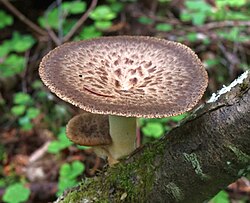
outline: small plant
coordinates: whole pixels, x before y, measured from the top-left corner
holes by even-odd
[[[60,9],[57,7],[47,11],[44,15],[38,19],[40,26],[44,28],[49,27],[59,32],[61,28],[63,33],[65,36],[72,27],[76,21],[77,20],[73,18],[69,19],[71,16],[83,13],[86,11],[86,2],[82,1],[74,1],[70,2],[63,2],[61,5]],[[62,27],[59,26],[61,25]]]
[[[7,14],[2,10],[0,10],[0,20],[1,18],[0,25],[0,29],[2,29],[6,27],[7,26],[9,26],[13,24],[13,17]]]
[[[186,10],[184,10],[181,14],[181,20],[185,22],[188,21],[193,21],[191,22],[195,25],[203,25],[208,17],[211,13],[211,6],[208,4],[203,0],[198,1],[194,0],[188,0],[186,1],[185,2]]]
[[[153,19],[150,18],[145,16],[142,16],[138,18],[138,22],[142,23],[140,24],[150,25],[154,23]]]
[[[65,128],[66,127],[62,127],[60,130],[60,132],[57,138],[57,140],[51,142],[49,146],[48,147],[48,152],[55,154],[59,153],[60,151],[65,149],[74,144],[66,137]]]
[[[210,203],[230,203],[228,195],[223,189],[222,191],[221,191],[214,197],[208,202]]]
[[[172,122],[177,123],[179,122],[187,116],[187,114],[185,113],[180,115],[167,118],[153,119],[145,119],[143,118],[139,120],[139,121],[141,128],[142,133],[147,137],[157,139],[161,137],[168,131],[171,129],[171,126],[168,124]]]
[[[22,35],[18,32],[14,32],[12,38],[8,40],[5,40],[0,46],[0,59],[2,59],[2,61],[0,64],[0,78],[3,77],[8,77],[20,73],[25,69],[26,60],[27,59],[23,56],[19,54],[29,50],[34,44],[35,43],[35,39],[30,35]]]
[[[112,20],[116,18],[117,17],[117,13],[114,11],[113,11],[111,7],[107,5],[101,5],[99,6],[98,6],[91,12],[90,17],[93,21],[94,19],[94,25],[97,29],[104,30],[110,28],[112,24]]]
[[[33,128],[32,119],[36,118],[40,113],[40,111],[39,109],[34,107],[34,101],[29,94],[21,92],[19,92],[14,95],[14,99],[13,101],[14,105],[11,109],[11,113],[18,118],[18,122],[22,129],[25,130],[29,130]]]
[[[3,196],[3,201],[7,203],[17,203],[26,202],[29,198],[30,194],[30,190],[23,185],[24,184],[19,183],[15,183],[7,187],[5,192]]]
[[[172,31],[173,30],[173,26],[169,24],[165,23],[158,23],[155,27],[155,28],[157,31],[161,31],[165,32]]]
[[[59,179],[57,196],[58,196],[66,189],[77,185],[77,177],[83,173],[85,169],[85,168],[84,164],[79,161],[75,161],[70,164],[68,163],[63,164],[60,169],[59,175]]]

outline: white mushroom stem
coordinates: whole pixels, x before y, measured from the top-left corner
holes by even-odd
[[[112,157],[108,157],[115,160],[117,160],[128,155],[135,150],[136,146],[136,118],[131,117],[113,116],[110,115],[109,118],[110,135],[112,139],[112,143],[109,147],[108,150],[109,152]]]

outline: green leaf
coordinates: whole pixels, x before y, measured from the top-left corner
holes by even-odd
[[[141,22],[139,23],[149,25],[152,24],[154,22],[153,19],[149,18],[145,16],[140,17],[138,18],[138,22]]]
[[[13,24],[13,17],[7,14],[2,10],[0,10],[0,20],[1,18],[0,23],[0,29],[4,28],[5,27]]]
[[[48,150],[49,153],[56,154],[62,150],[63,148],[61,143],[57,141],[53,141],[49,144],[47,152]]]
[[[229,199],[228,194],[223,190],[221,191],[213,198],[212,199],[209,203],[229,203],[230,202]]]
[[[173,26],[169,24],[164,23],[160,23],[158,24],[157,24],[155,28],[157,29],[155,30],[167,32],[173,30]]]
[[[64,163],[60,168],[60,170],[59,174],[60,172],[60,177],[68,177],[70,175],[71,171],[71,167],[69,163]]]
[[[198,0],[200,1],[194,0],[187,0],[186,2],[185,0],[185,5],[188,9],[193,10],[207,12],[205,11],[209,11],[211,10],[211,6],[208,4],[203,0]]]
[[[11,109],[11,113],[17,116],[19,116],[23,114],[24,114],[25,110],[26,110],[26,106],[24,105],[15,105],[17,106],[13,106]]]
[[[31,107],[27,109],[26,116],[27,117],[30,119],[34,119],[35,118],[40,114],[40,110],[36,108],[32,107]]]
[[[30,190],[28,188],[24,187],[24,185],[20,183],[16,183],[12,185],[8,186],[3,196],[3,201],[5,201],[7,203],[17,203],[26,202],[28,199],[30,195]]]
[[[57,30],[58,28],[58,14],[59,16],[58,11],[58,9],[54,9],[52,10],[43,16],[38,18],[38,23],[39,21],[40,26],[44,27],[42,28],[50,27]]]
[[[88,146],[84,146],[78,145],[76,147],[81,150],[90,149],[92,147]]]
[[[153,122],[148,122],[145,127],[142,128],[142,131],[144,135],[150,137],[157,138],[161,137],[164,133],[165,131],[163,125],[161,123]]]
[[[80,14],[86,11],[86,2],[78,1],[75,1],[71,2],[64,2],[62,5],[62,9],[65,11],[63,12],[67,12],[71,14]]]
[[[11,52],[12,48],[12,46],[10,40],[4,40],[2,44],[0,46],[0,57],[3,57],[7,55]]]
[[[83,30],[81,31],[79,35],[79,39],[89,39],[101,36],[102,34],[101,32],[97,30],[95,26],[91,25],[92,26],[85,26]]]
[[[61,128],[60,132],[58,136],[58,140],[54,141],[51,142],[48,147],[48,152],[53,153],[55,154],[64,149],[72,145],[73,143],[66,137],[65,128]]]
[[[119,2],[115,2],[110,5],[111,10],[115,12],[116,13],[120,13],[124,7],[123,3]]]
[[[19,118],[18,122],[22,129],[26,131],[31,130],[33,128],[33,124],[31,123],[29,118],[25,116],[20,118]]]
[[[94,25],[95,25],[96,28],[101,30],[105,30],[112,26],[112,22],[110,21],[95,21]]]
[[[12,46],[12,50],[18,52],[23,52],[29,49],[33,46],[35,42],[34,38],[30,35],[21,35],[17,32],[14,32],[11,42]]]
[[[187,117],[188,114],[186,113],[183,114],[171,117],[171,120],[175,122],[179,122],[180,121],[186,117]]]
[[[186,37],[187,37],[188,41],[192,42],[196,42],[197,40],[197,33],[191,32],[189,33],[188,33]]]
[[[24,69],[25,62],[25,58],[24,57],[13,54],[11,54],[3,61],[2,65],[0,62],[0,77],[9,77],[22,72]]]
[[[186,11],[183,11],[180,16],[181,20],[184,22],[191,21],[192,19],[192,15]]]
[[[71,173],[69,177],[74,178],[82,174],[85,169],[85,167],[83,163],[79,161],[74,161],[71,165]]]
[[[241,7],[245,5],[246,4],[246,0],[216,0],[216,5],[219,7],[231,6],[232,7]]]
[[[97,6],[90,14],[90,18],[93,20],[98,21],[107,21],[115,19],[117,15],[109,6],[105,5],[99,5],[101,6]]]
[[[210,68],[219,64],[219,62],[220,64],[219,59],[215,58],[213,59],[206,59],[204,62],[205,66],[208,68]]]
[[[193,13],[192,20],[193,24],[196,25],[203,25],[205,23],[207,16],[204,12],[196,12],[198,13]]]
[[[14,96],[14,104],[21,104],[26,105],[31,103],[31,101],[33,101],[30,95],[26,93],[20,92],[18,94],[17,92]]]

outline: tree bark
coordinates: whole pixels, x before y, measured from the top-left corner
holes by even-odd
[[[173,202],[200,203],[208,200],[221,190],[241,176],[250,171],[250,74],[248,73],[246,78],[229,91],[221,95],[217,101],[206,104],[192,112],[191,116],[178,127],[174,129],[163,138],[158,141],[147,145],[139,149],[128,158],[115,166],[108,168],[96,178],[91,179],[87,179],[79,186],[68,191],[57,200],[57,202],[164,202],[175,203]]]

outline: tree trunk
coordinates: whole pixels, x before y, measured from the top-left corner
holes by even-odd
[[[172,203],[176,202],[195,203],[200,203],[211,198],[218,192],[232,182],[249,171],[250,165],[250,73],[245,73],[245,80],[238,80],[238,84],[229,91],[221,95],[217,101],[208,103],[194,111],[191,116],[178,127],[174,129],[162,139],[138,149],[133,155],[115,166],[107,169],[96,178],[87,179],[79,186],[67,192],[56,201],[59,202],[157,202]]]

